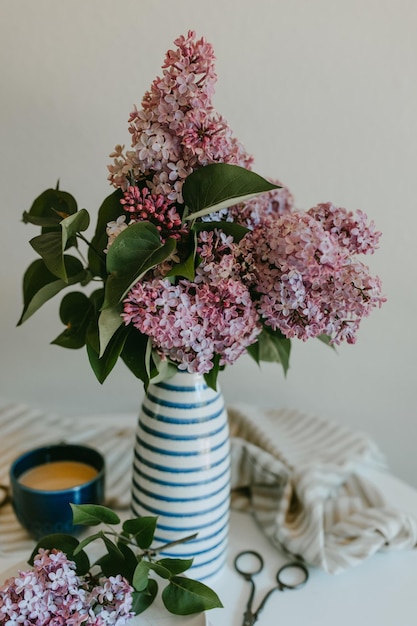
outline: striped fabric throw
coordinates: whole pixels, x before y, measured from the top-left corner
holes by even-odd
[[[250,511],[272,543],[286,552],[330,573],[338,573],[356,565],[379,550],[415,548],[417,541],[417,519],[389,507],[376,487],[360,473],[367,467],[384,468],[384,460],[376,445],[364,434],[352,432],[338,424],[289,410],[264,410],[246,405],[229,407],[232,441],[232,507]]]

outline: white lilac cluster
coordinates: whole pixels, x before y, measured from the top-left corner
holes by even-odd
[[[0,624],[6,626],[124,626],[133,615],[131,611],[133,589],[125,579],[120,576],[105,578],[95,581],[89,575],[82,577],[76,575],[74,563],[68,559],[63,552],[55,550],[50,551],[41,549],[35,558],[33,569],[21,571],[15,576],[7,580],[0,589]]]
[[[320,204],[306,212],[295,211],[292,194],[285,186],[204,218],[239,223],[250,231],[239,243],[219,230],[199,230],[197,238],[197,256],[199,263],[193,280],[181,277],[174,281],[164,278],[166,264],[157,267],[134,286],[124,301],[123,320],[151,338],[153,347],[163,359],[167,358],[190,372],[209,373],[217,359],[219,365],[232,364],[258,337],[265,325],[287,337],[305,340],[325,333],[332,343],[354,342],[361,319],[384,302],[379,279],[370,276],[368,268],[356,256],[371,253],[376,249],[380,234],[361,211],[353,213],[328,203]],[[116,147],[109,177],[112,184],[122,190],[124,215],[108,226],[109,246],[119,233],[135,221],[146,220],[156,225],[163,243],[169,238],[177,239],[177,253],[186,250],[190,235],[188,223],[182,223],[182,186],[187,175],[201,167],[214,162],[232,163],[250,169],[252,160],[233,135],[228,125],[212,106],[215,79],[213,48],[203,39],[196,40],[195,32],[175,40],[177,48],[167,53],[161,78],[156,79],[142,101],[142,108],[134,110],[130,118],[132,149],[124,153],[122,146]]]

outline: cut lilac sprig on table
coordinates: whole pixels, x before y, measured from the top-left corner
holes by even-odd
[[[191,536],[157,547],[152,546],[157,518],[145,517],[128,519],[122,523],[118,515],[109,508],[97,505],[72,505],[74,524],[90,526],[101,526],[99,530],[81,541],[71,535],[55,534],[44,537],[37,544],[29,560],[33,568],[20,571],[0,586],[0,624],[7,625],[25,623],[43,626],[63,624],[75,626],[122,626],[133,616],[146,610],[153,602],[158,592],[158,584],[155,576],[162,578],[166,583],[161,595],[163,603],[169,612],[180,615],[196,613],[223,606],[215,592],[201,582],[190,579],[182,575],[192,566],[192,559],[159,557],[159,553],[173,546],[196,538]],[[94,541],[103,542],[105,552],[91,564],[85,548]],[[121,529],[114,528],[121,524]]]

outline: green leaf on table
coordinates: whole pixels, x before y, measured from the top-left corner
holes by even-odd
[[[105,300],[103,308],[116,306],[128,292],[134,284],[144,276],[146,272],[170,257],[176,248],[176,241],[172,238],[167,240],[165,244],[161,243],[159,232],[154,225],[148,222],[138,222],[131,225],[118,235],[109,249],[107,256],[107,270],[110,274],[106,284]]]
[[[158,560],[158,564],[162,565],[165,568],[171,573],[171,577],[180,574],[189,569],[192,565],[194,559],[167,558],[163,558]]]
[[[117,541],[117,546],[123,555],[124,559],[122,570],[120,573],[131,583],[133,579],[134,573],[138,563],[138,558],[137,556],[130,547],[121,541]]]
[[[95,563],[102,571],[103,575],[107,577],[121,575],[125,577],[129,580],[129,576],[131,576],[131,568],[121,551],[117,552],[108,547],[108,552],[98,559]],[[111,544],[110,540],[108,540]]]
[[[82,292],[72,292],[65,295],[60,306],[60,318],[66,329],[51,343],[65,348],[78,349],[85,345],[87,329],[94,311],[94,306],[90,299]]]
[[[145,589],[141,591],[134,591],[132,594],[132,611],[137,615],[141,613],[151,606],[156,596],[158,591],[158,587],[157,583],[155,579],[149,579],[147,585]]]
[[[137,565],[134,572],[132,581],[132,585],[136,591],[143,591],[147,588],[149,577],[149,571],[148,562],[142,559]]]
[[[80,543],[78,539],[70,535],[59,533],[55,533],[41,538],[36,545],[28,561],[29,565],[33,565],[34,559],[40,548],[48,550],[56,549],[65,553],[69,559],[74,561],[76,565],[76,570],[78,575],[85,575],[89,571],[90,563],[88,556],[84,551],[75,552]]]
[[[102,505],[87,504],[81,505],[75,504],[71,504],[73,515],[73,523],[79,525],[93,526],[103,523],[113,525],[119,524],[121,520],[117,514],[111,509]]]
[[[78,547],[75,549],[74,554],[76,554],[80,551],[82,550],[91,543],[97,540],[102,538],[102,532],[100,531],[87,537],[80,542]]]
[[[169,569],[165,567],[158,561],[144,561],[149,569],[150,570],[154,571],[157,575],[164,579],[170,579],[171,577],[171,573]]]
[[[144,517],[129,519],[125,521],[122,526],[123,530],[130,535],[133,535],[136,543],[141,549],[146,549],[151,546],[155,533],[157,521],[157,517],[143,516]]]
[[[23,282],[23,294],[24,306],[22,314],[18,324],[19,325],[26,321],[30,317],[46,302],[53,297],[63,289],[71,285],[81,282],[86,275],[86,273],[80,261],[75,257],[65,254],[64,259],[68,281],[66,282],[52,274],[46,266],[42,259],[37,259],[29,266],[24,275]]]
[[[179,615],[188,615],[194,613],[202,612],[214,608],[220,608],[223,606],[217,594],[203,583],[180,576],[174,576],[162,592],[162,599],[165,606],[169,612]]]
[[[214,163],[197,169],[186,178],[182,190],[183,198],[188,210],[185,220],[192,220],[250,199],[264,192],[270,191],[278,187],[257,174],[240,166],[222,163]]]

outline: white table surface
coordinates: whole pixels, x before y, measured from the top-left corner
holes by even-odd
[[[281,623],[297,626],[380,626],[416,626],[417,622],[417,550],[381,552],[348,571],[337,575],[330,575],[311,567],[308,584],[297,591],[277,592],[271,596],[259,618],[258,626],[276,626]],[[287,561],[285,557],[272,547],[258,529],[252,518],[246,514],[234,512],[232,516],[228,562],[226,569],[211,585],[219,594],[225,607],[208,612],[208,618],[212,626],[241,626],[243,612],[247,598],[249,584],[244,582],[233,569],[234,556],[242,549],[255,549],[261,553],[265,561],[264,571],[257,576],[257,592],[255,598],[255,608],[271,585],[278,567]],[[417,515],[417,491],[389,475],[377,472],[367,473],[378,484],[390,503],[400,509]]]
[[[261,626],[275,626],[280,623],[298,626],[389,626],[415,626],[417,622],[417,551],[395,551],[379,553],[347,572],[335,576],[310,567],[310,577],[307,585],[297,591],[277,592],[270,597],[257,623]],[[285,557],[271,545],[259,530],[249,514],[232,512],[228,561],[226,569],[209,584],[219,595],[224,605],[224,609],[216,609],[206,613],[210,626],[241,626],[243,611],[246,603],[249,585],[238,576],[233,567],[234,556],[242,549],[255,549],[264,556],[265,566],[263,572],[256,577],[257,587],[255,607],[274,581],[277,568],[287,561]],[[372,472],[371,476],[380,487],[392,504],[417,515],[417,491],[411,488],[388,474]],[[0,557],[0,571],[4,571],[23,558],[21,554]]]
[[[301,626],[417,626],[417,550],[380,552],[356,567],[342,574],[330,575],[311,567],[308,585],[296,591],[277,592],[271,596],[259,618],[258,626],[276,626],[281,623]],[[265,561],[265,569],[256,577],[257,589],[254,607],[273,584],[277,569],[286,562],[287,558],[269,543],[249,514],[232,512],[227,566],[221,574],[207,583],[218,593],[224,605],[224,609],[215,609],[207,613],[207,619],[211,626],[241,626],[249,585],[234,571],[233,561],[237,553],[245,548],[260,551]],[[417,516],[417,491],[387,473],[368,471],[367,475],[381,490],[390,505]],[[3,553],[0,549],[0,574],[29,555],[20,551]],[[182,624],[181,618],[174,623]]]

